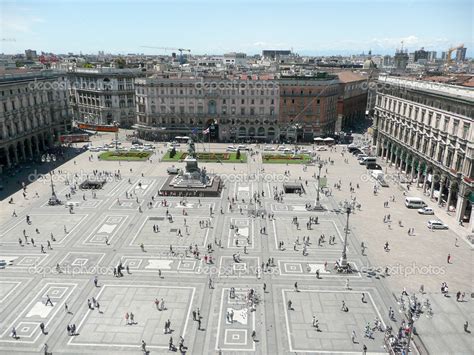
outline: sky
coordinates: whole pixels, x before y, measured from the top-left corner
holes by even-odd
[[[96,53],[101,50],[116,54],[136,53],[155,54],[172,54],[170,50],[147,48],[141,46],[180,48],[190,49],[193,54],[221,54],[232,51],[244,52],[250,55],[260,53],[262,49],[290,49],[302,55],[340,55],[366,53],[370,50],[375,54],[393,54],[403,40],[405,49],[411,52],[422,47],[440,52],[463,43],[468,49],[468,56],[472,57],[473,39],[473,2],[465,0],[338,0],[193,0],[80,0],[0,0],[0,53],[23,53],[25,49],[58,53]]]

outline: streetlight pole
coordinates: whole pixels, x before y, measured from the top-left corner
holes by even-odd
[[[318,169],[318,177],[317,175],[318,184],[317,195],[315,208],[320,208],[321,207],[320,202],[320,178],[322,166],[323,166],[322,163],[319,163]]]
[[[115,136],[115,149],[117,152],[118,148],[118,142],[119,124],[117,121],[114,121],[114,126],[116,127]]]
[[[351,212],[351,207],[347,206],[346,209],[347,218],[346,220],[345,235],[343,247],[342,254],[340,262],[340,266],[345,269],[348,267],[347,254],[347,241],[349,230],[349,216]]]

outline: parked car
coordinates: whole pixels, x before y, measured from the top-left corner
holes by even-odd
[[[419,214],[428,215],[434,215],[434,210],[430,207],[425,207],[421,208],[417,210]]]
[[[434,229],[448,229],[448,226],[441,221],[437,220],[431,220],[427,222],[427,226],[428,228],[433,230]]]
[[[265,146],[264,149],[264,151],[275,151],[275,148],[271,146]]]
[[[237,148],[233,146],[228,146],[226,149],[227,152],[236,152],[237,150]]]
[[[369,170],[382,170],[382,168],[379,164],[373,163],[368,163],[370,164],[366,164],[366,168]]]

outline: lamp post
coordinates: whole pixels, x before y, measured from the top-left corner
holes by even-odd
[[[118,150],[118,140],[119,126],[120,124],[116,121],[114,121],[113,124],[116,128],[115,135],[115,150]]]
[[[318,168],[318,177],[317,175],[318,185],[317,194],[315,207],[316,209],[320,209],[321,208],[320,201],[320,179],[321,171],[323,164],[321,163],[319,163]]]
[[[340,267],[343,269],[348,269],[349,265],[348,266],[347,255],[347,241],[349,230],[349,216],[352,210],[352,208],[348,205],[345,206],[346,210],[347,218],[346,220],[345,235],[343,247],[342,254],[340,261]]]
[[[51,192],[51,196],[48,202],[50,206],[51,205],[57,205],[61,204],[61,202],[56,195],[53,180],[53,176],[51,171],[48,173],[50,174]],[[56,156],[53,154],[46,154],[42,156],[41,161],[44,162],[48,163],[52,161],[56,161]]]

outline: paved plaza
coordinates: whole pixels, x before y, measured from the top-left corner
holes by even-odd
[[[321,353],[360,354],[365,344],[368,353],[386,353],[383,331],[373,330],[370,338],[365,335],[366,326],[391,326],[396,334],[404,317],[400,297],[403,289],[423,303],[429,300],[433,313],[424,312],[415,323],[416,333],[411,348],[413,352],[469,354],[472,350],[472,334],[463,332],[464,321],[472,323],[472,248],[465,239],[466,233],[455,226],[447,231],[429,231],[425,225],[430,216],[420,216],[403,206],[404,188],[394,182],[374,196],[373,183],[351,155],[341,156],[342,150],[320,152],[321,159],[335,161],[324,165],[322,172],[328,179],[328,193],[319,197],[326,211],[308,211],[305,206],[315,203],[317,188],[317,166],[263,164],[258,154],[243,164],[203,164],[208,171],[224,175],[225,187],[220,198],[164,197],[157,194],[167,177],[166,168],[173,164],[158,161],[164,152],[161,144],[149,162],[98,162],[95,154],[85,153],[59,167],[53,176],[58,197],[74,206],[72,212],[64,205],[51,207],[47,203],[50,193],[49,178],[28,185],[26,200],[20,191],[13,195],[14,203],[1,201],[0,258],[8,263],[0,272],[0,354],[44,354],[43,346],[47,342],[49,354],[140,354],[143,339],[150,354],[169,354],[170,337],[179,352],[180,336],[184,341],[183,352],[190,354],[313,354]],[[355,197],[360,206],[350,215],[347,254],[354,273],[338,273],[333,266],[341,256],[345,236],[346,214],[337,212],[341,202]],[[70,189],[94,170],[111,172],[103,189],[94,192]],[[305,185],[305,194],[286,194],[280,202],[272,194],[283,189],[283,181],[300,182]],[[443,296],[440,291],[441,282],[448,282],[450,298]],[[456,291],[466,293],[462,303],[456,301]],[[392,225],[382,222],[386,214],[391,214]],[[436,210],[438,217],[447,222],[449,217]],[[415,236],[407,236],[408,227],[415,228]],[[224,150],[226,145],[213,145],[211,149]],[[67,329],[71,324],[76,328],[73,336]],[[307,224],[310,217],[317,218],[317,223]],[[393,319],[389,318],[389,308],[395,310]],[[383,248],[387,241],[391,247],[388,253]],[[383,208],[392,195],[395,201]],[[452,257],[452,263],[445,262],[448,254]],[[333,187],[340,181],[341,189]],[[110,141],[112,135],[101,138]],[[14,327],[17,338],[11,336]],[[366,247],[362,254],[362,241]]]

